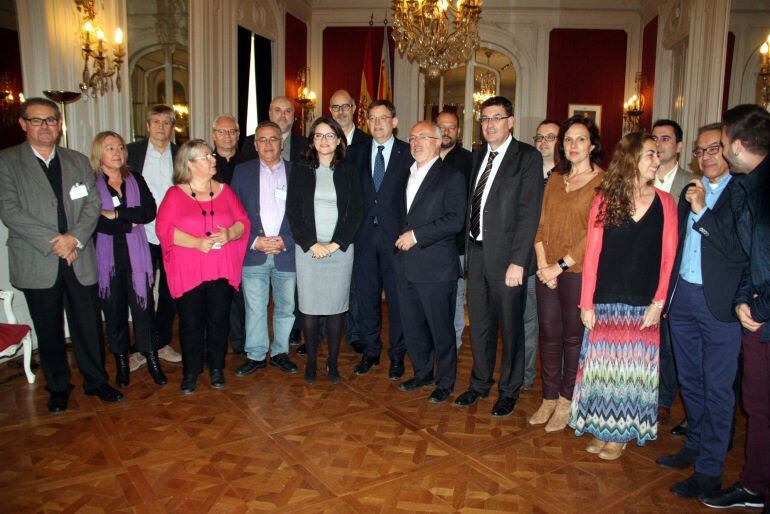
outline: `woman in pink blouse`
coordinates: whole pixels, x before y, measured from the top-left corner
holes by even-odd
[[[156,221],[156,231],[161,245],[170,293],[175,300],[179,316],[179,334],[183,360],[183,379],[180,390],[188,395],[195,391],[198,374],[202,373],[205,348],[212,388],[222,388],[225,381],[223,373],[229,324],[229,311],[234,290],[239,288],[247,241],[242,235],[249,232],[250,226],[247,215],[236,195],[228,186],[213,180],[216,170],[216,162],[210,146],[204,140],[191,140],[180,147],[175,159],[173,181],[175,185],[169,189],[160,205]]]

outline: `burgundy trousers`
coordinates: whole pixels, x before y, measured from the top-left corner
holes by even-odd
[[[750,491],[766,495],[770,494],[770,343],[760,343],[760,331],[743,334],[743,357],[742,402],[748,417],[746,444],[746,461],[740,476],[741,483]],[[766,325],[760,330],[769,330]]]

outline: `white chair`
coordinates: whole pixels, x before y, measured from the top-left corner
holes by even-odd
[[[13,357],[21,346],[25,355],[23,356],[24,368],[28,383],[33,384],[35,381],[35,376],[31,369],[31,357],[32,349],[31,328],[27,325],[17,324],[17,320],[13,311],[12,302],[14,294],[12,291],[8,291],[0,290],[0,300],[3,300],[3,305],[7,323],[0,323],[0,357]]]

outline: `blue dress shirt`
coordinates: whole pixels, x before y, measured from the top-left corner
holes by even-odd
[[[382,144],[383,148],[383,155],[385,166],[385,170],[387,171],[389,160],[394,145],[395,139],[392,135],[389,140]],[[371,169],[373,173],[375,165],[375,161],[378,151],[378,147],[380,144],[376,141],[372,139],[372,143],[370,159]]]

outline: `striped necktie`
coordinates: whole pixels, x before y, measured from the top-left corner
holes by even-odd
[[[473,239],[477,239],[480,231],[481,207],[482,200],[485,187],[492,169],[493,162],[498,153],[499,152],[490,152],[486,166],[475,188],[472,199],[470,226],[470,234]]]

